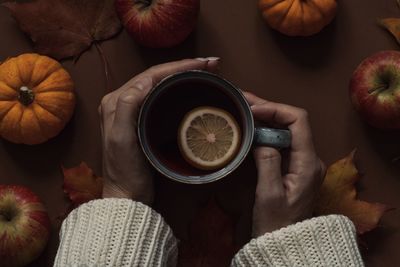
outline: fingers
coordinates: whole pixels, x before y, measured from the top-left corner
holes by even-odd
[[[316,154],[312,138],[311,129],[308,120],[308,116],[305,110],[287,105],[270,102],[266,102],[262,104],[256,104],[251,107],[254,117],[259,120],[272,124],[288,127],[291,132],[292,136],[289,158],[288,169],[288,173],[284,176],[283,181],[286,192],[291,192],[290,195],[295,198],[303,191],[313,185],[315,181],[320,179],[319,174],[321,168],[319,160]]]
[[[125,140],[125,143],[133,140],[137,130],[135,128],[140,107],[144,99],[145,95],[140,86],[144,84],[137,83],[120,94],[119,95],[107,96],[103,98],[102,103],[99,108],[99,112],[101,117],[101,127],[103,138],[103,140],[108,140],[112,139],[116,143],[120,143]],[[108,144],[103,144],[105,148]]]
[[[134,82],[129,83],[129,81],[127,85],[124,86],[125,91],[123,89],[121,93],[132,88],[133,88],[136,90],[138,90],[143,91],[144,95],[147,95],[148,93],[153,87],[156,83],[153,78],[153,77],[145,75],[138,75],[134,81]]]
[[[292,134],[292,139],[291,148],[292,152],[296,152],[300,151],[309,154],[314,153],[314,148],[311,131],[308,120],[308,115],[306,111],[302,109],[288,105],[271,102],[258,97],[249,92],[244,92],[245,97],[251,106],[252,112],[256,120],[257,120],[274,125],[278,125],[288,127]]]
[[[302,109],[283,104],[280,104],[272,102],[265,102],[267,103],[252,106],[252,111],[255,119],[265,122],[277,124],[283,126],[288,127],[292,134],[292,139],[291,148],[292,152],[302,151],[303,152],[314,152],[314,147],[312,139],[311,129],[308,120],[308,115],[306,111]]]
[[[298,165],[300,165],[305,161],[312,161],[315,157],[315,151],[312,138],[311,129],[308,120],[308,115],[306,111],[302,109],[288,105],[271,102],[258,97],[249,92],[244,92],[245,97],[251,106],[252,112],[256,120],[262,121],[271,125],[279,125],[284,127],[288,127],[292,134],[291,151],[293,156],[291,160]]]
[[[154,82],[157,83],[162,79],[172,74],[190,70],[206,70],[209,68],[214,68],[218,63],[219,58],[212,58],[210,59],[186,59],[178,61],[166,63],[154,66],[142,73],[145,77],[147,75],[152,77]]]
[[[326,175],[327,171],[327,168],[324,162],[320,159],[319,161],[320,165],[320,184],[322,184]]]
[[[219,62],[219,58],[213,58],[188,59],[172,62],[162,64],[154,66],[148,69],[142,73],[135,77],[127,83],[128,85],[131,83],[135,83],[139,80],[146,79],[151,79],[152,83],[152,86],[154,86],[163,79],[168,76],[177,73],[185,71],[194,70],[203,70],[214,71],[217,67]],[[152,88],[144,88],[146,93]]]
[[[243,92],[243,93],[250,106],[263,104],[267,102],[268,101],[257,96],[250,92],[247,91]]]
[[[135,122],[136,122],[139,112],[141,104],[143,101],[145,96],[143,92],[135,88],[131,88],[131,89],[121,94],[118,100],[115,113],[114,123],[113,123],[115,127],[125,127]]]
[[[281,156],[278,150],[268,147],[259,147],[254,150],[254,157],[258,172],[258,180],[257,187],[256,191],[258,196],[264,196],[271,195],[275,196],[280,195],[284,192],[284,190],[281,172]]]
[[[100,109],[105,116],[115,112],[115,107],[116,107],[119,96],[126,91],[130,91],[132,88],[141,90],[145,95],[160,81],[164,78],[175,73],[190,70],[203,70],[214,71],[217,67],[219,62],[219,58],[202,58],[200,59],[188,59],[167,63],[154,66],[133,78],[117,90],[103,97],[102,103],[102,107]]]
[[[118,99],[115,111],[114,119],[112,123],[112,134],[113,138],[117,139],[119,144],[129,143],[133,141],[136,134],[136,130],[137,120],[139,113],[140,107],[145,95],[140,89],[136,88],[131,88],[120,95]]]

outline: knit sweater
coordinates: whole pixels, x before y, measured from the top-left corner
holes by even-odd
[[[144,204],[126,199],[113,199],[95,200],[87,203],[72,211],[64,221],[60,233],[60,243],[55,261],[54,266],[152,266],[175,266],[177,262],[177,241],[170,228],[159,214]],[[232,261],[232,266],[347,266],[364,266],[357,246],[354,226],[348,218],[338,215],[330,215],[307,220],[264,235],[252,240],[235,255]]]

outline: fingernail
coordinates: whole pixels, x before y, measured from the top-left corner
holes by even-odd
[[[209,57],[203,58],[199,57],[201,58],[195,58],[196,60],[203,61],[208,61],[206,62],[211,61],[217,61],[221,59],[218,57]]]
[[[208,61],[208,59],[206,58],[195,58],[195,60],[202,61]]]
[[[221,59],[218,57],[207,57],[208,61],[217,61]]]

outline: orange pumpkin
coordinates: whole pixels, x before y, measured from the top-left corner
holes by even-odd
[[[35,54],[24,54],[17,57],[8,59],[0,65],[0,136],[7,140],[16,143],[31,144],[38,144],[44,142],[60,133],[72,116],[75,105],[74,85],[69,74],[62,67],[58,62],[48,57]]]
[[[336,14],[337,6],[337,0],[259,0],[259,6],[265,19],[270,26],[282,33],[291,36],[309,36],[317,33],[332,21]]]

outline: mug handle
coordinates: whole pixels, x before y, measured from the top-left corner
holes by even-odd
[[[279,129],[275,129],[264,127],[257,127],[255,128],[254,137],[254,144],[257,146],[268,146],[276,148],[286,148],[290,147],[291,141],[291,133],[289,130]]]

